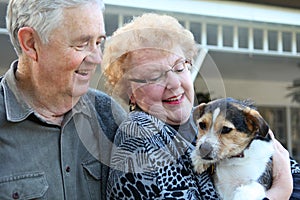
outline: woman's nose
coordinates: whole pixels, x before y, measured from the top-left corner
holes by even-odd
[[[169,71],[166,75],[167,76],[166,79],[166,86],[168,89],[172,89],[180,87],[181,83],[180,77],[175,73],[173,71]]]

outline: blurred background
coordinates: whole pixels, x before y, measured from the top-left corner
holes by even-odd
[[[190,30],[194,35],[199,48],[199,53],[194,59],[193,77],[195,84],[197,103],[223,97],[233,97],[239,99],[252,99],[260,112],[269,124],[276,136],[289,151],[294,158],[300,161],[300,1],[294,0],[254,0],[234,1],[194,0],[104,0],[106,5],[105,14],[105,21],[107,36],[111,35],[117,28],[130,21],[133,17],[149,12],[171,15],[178,19],[182,25]],[[11,44],[5,26],[5,17],[8,0],[0,0],[0,75],[4,74],[16,56]],[[100,67],[99,66],[91,86],[105,91]]]

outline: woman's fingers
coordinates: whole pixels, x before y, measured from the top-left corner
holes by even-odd
[[[293,186],[293,181],[291,172],[290,167],[290,162],[289,153],[282,145],[274,136],[273,132],[270,129],[269,133],[272,139],[273,143],[274,150],[273,157],[273,182],[272,186],[270,190],[268,190],[267,195],[270,199],[289,199],[290,196],[292,192]]]

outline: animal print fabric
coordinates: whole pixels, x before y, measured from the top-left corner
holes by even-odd
[[[143,112],[131,112],[129,117],[120,127],[115,138],[116,146],[113,150],[111,164],[111,170],[108,183],[108,199],[159,199],[194,200],[219,199],[215,191],[209,174],[205,172],[200,175],[195,173],[191,165],[190,154],[194,146],[185,140],[176,130],[157,119]]]
[[[130,112],[128,118],[122,123],[117,132],[115,138],[115,146],[112,153],[111,166],[107,189],[107,198],[113,200],[119,199],[128,200],[137,200],[141,199],[146,200],[156,199],[179,200],[219,200],[218,196],[213,186],[211,176],[207,171],[199,175],[194,172],[191,163],[190,154],[194,147],[191,143],[186,141],[176,130],[154,117],[143,112]],[[291,170],[294,180],[294,190],[290,199],[296,200],[300,199],[300,168],[298,163],[293,159],[291,159]],[[196,129],[183,128],[184,131],[191,130],[196,133]]]

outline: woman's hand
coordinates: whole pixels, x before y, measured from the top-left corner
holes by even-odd
[[[293,189],[293,181],[290,167],[290,163],[289,152],[281,145],[279,141],[275,139],[273,132],[269,129],[269,133],[273,141],[274,151],[275,149],[273,156],[273,182],[272,186],[266,193],[267,198],[271,200],[287,200],[289,199]]]

